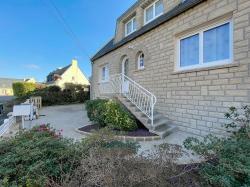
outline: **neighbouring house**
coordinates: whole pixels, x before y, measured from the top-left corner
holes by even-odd
[[[0,78],[0,96],[12,96],[14,95],[13,91],[12,84],[16,82],[27,82],[36,83],[36,80],[34,78],[22,79],[18,79],[4,78]]]
[[[224,113],[232,106],[239,107],[250,103],[250,0],[139,0],[117,19],[115,36],[99,51],[92,57],[92,70],[91,99],[117,96],[122,102],[147,128],[163,137],[167,135],[174,126],[180,130],[200,135],[205,135],[210,133],[221,134],[226,130],[221,126],[227,122]]]
[[[49,85],[56,85],[62,88],[66,87],[65,86],[65,83],[70,83],[84,85],[90,85],[89,81],[83,73],[79,67],[78,64],[77,60],[73,59],[71,64],[67,66],[62,68],[58,68],[58,69],[50,73],[49,74],[47,77],[46,84]]]

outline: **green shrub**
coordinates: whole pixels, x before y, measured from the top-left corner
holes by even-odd
[[[42,98],[42,102],[43,106],[62,105],[67,104],[82,103],[88,100],[89,100],[89,91],[85,91],[88,90],[88,86],[70,84],[67,84],[67,85],[64,90],[61,90],[61,88],[57,86],[49,86],[49,87],[37,90],[36,90],[28,95],[28,97],[33,96],[41,96]]]
[[[114,101],[110,100],[103,100],[99,99],[97,100],[92,100],[87,102],[86,104],[86,108],[88,116],[90,120],[95,122],[101,126],[102,127],[108,126],[113,129],[118,130],[126,131],[130,131],[134,130],[138,128],[135,120],[133,116],[120,104]]]
[[[61,90],[62,89],[58,86],[48,86],[46,90],[49,92],[60,92]]]
[[[105,104],[105,123],[109,125],[112,128],[116,130],[128,131],[132,131],[137,129],[138,128],[136,122],[134,118],[121,104],[111,100]]]
[[[38,85],[34,84],[34,88],[27,92],[27,91],[24,92],[23,90],[27,90],[28,89],[23,89],[23,87],[19,85],[23,85],[22,83],[18,84],[16,82],[14,87],[14,84],[13,87],[19,88],[16,90],[20,90],[22,91],[17,91],[17,93],[23,93],[21,94],[17,94],[19,95],[17,99],[17,100],[21,100],[23,102],[27,99],[28,99],[32,96],[41,96],[42,98],[42,105],[45,106],[59,105],[70,104],[82,103],[88,100],[89,100],[90,96],[89,90],[89,86],[73,84],[65,84],[65,89],[62,90],[59,86],[54,86],[44,87],[44,85]]]
[[[91,100],[86,102],[86,106],[87,114],[90,120],[96,122],[100,127],[104,127],[108,125],[105,122],[105,105],[108,101],[109,100],[104,100],[98,99],[96,100]]]
[[[95,133],[81,142],[75,142],[71,140],[63,138],[60,133],[50,128],[49,125],[40,125],[28,131],[23,132],[12,138],[0,141],[0,186],[7,186],[5,187],[13,186],[32,187],[54,186],[49,184],[52,181],[60,184],[61,180],[66,180],[65,175],[69,175],[76,174],[76,169],[81,166],[81,162],[88,158],[92,158],[92,150],[98,151],[99,150],[107,150],[111,151],[115,149],[123,150],[132,153],[136,153],[138,147],[137,143],[121,142],[118,141],[113,138],[114,135],[107,128]]]
[[[227,138],[219,138],[212,135],[207,136],[201,141],[195,138],[189,138],[184,142],[185,148],[192,150],[207,159],[209,161],[202,165],[200,172],[208,184],[211,184],[215,186],[230,187],[234,187],[239,186],[245,187],[250,186],[250,136],[249,132],[250,122],[250,108],[247,106],[245,106],[242,113],[239,113],[236,108],[232,107],[229,112],[225,115],[227,118],[232,120],[232,123],[226,125],[226,128],[229,128],[229,132],[233,132],[231,136]]]
[[[17,83],[13,83],[12,88],[13,86],[13,91],[15,96],[20,97],[24,96],[29,93],[35,90],[36,89],[36,85],[35,83],[23,82],[15,82]]]
[[[70,168],[76,166],[77,162],[74,161],[79,161],[81,154],[78,148],[77,144],[73,143],[73,141],[62,138],[60,134],[51,129],[48,125],[43,125],[33,128],[32,130],[21,133],[15,137],[8,140],[4,140],[0,141],[0,181],[8,179],[9,183],[22,186],[26,186],[27,182],[34,184],[31,186],[43,186],[47,183],[48,179],[59,180],[62,172],[68,172]],[[72,162],[74,163],[72,167]]]

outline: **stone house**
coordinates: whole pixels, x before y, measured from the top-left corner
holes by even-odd
[[[200,135],[205,135],[210,133],[221,134],[226,130],[222,126],[226,121],[224,114],[231,106],[239,107],[250,103],[250,0],[139,0],[117,19],[117,24],[114,38],[92,57],[92,77],[91,98],[108,97],[118,93],[120,100],[140,119],[143,115],[151,121],[145,125],[154,132],[159,128],[161,132],[164,126],[173,125],[184,131]]]
[[[62,88],[66,87],[65,86],[65,83],[70,83],[84,85],[90,85],[89,81],[79,67],[78,64],[77,60],[73,59],[71,64],[62,68],[59,68],[48,74],[46,81],[46,84],[50,86],[51,85],[56,85]]]

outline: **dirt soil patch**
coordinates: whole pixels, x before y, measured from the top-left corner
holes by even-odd
[[[142,137],[157,136],[157,135],[148,131],[148,129],[144,128],[138,128],[138,129],[134,131],[126,132],[123,131],[123,132],[115,130],[114,129],[115,134],[119,135],[123,134],[122,135],[134,137]],[[81,131],[90,133],[91,131],[98,130],[100,129],[99,125],[95,125],[97,124],[93,125],[89,125],[78,129]]]

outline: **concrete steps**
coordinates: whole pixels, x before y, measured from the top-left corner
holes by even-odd
[[[134,115],[145,127],[149,129],[149,131],[158,135],[162,138],[164,138],[173,132],[177,130],[177,127],[174,125],[172,123],[169,119],[160,113],[156,111],[154,111],[154,124],[152,128],[151,124],[151,120],[132,103],[126,98],[122,96],[118,96],[117,99]]]

